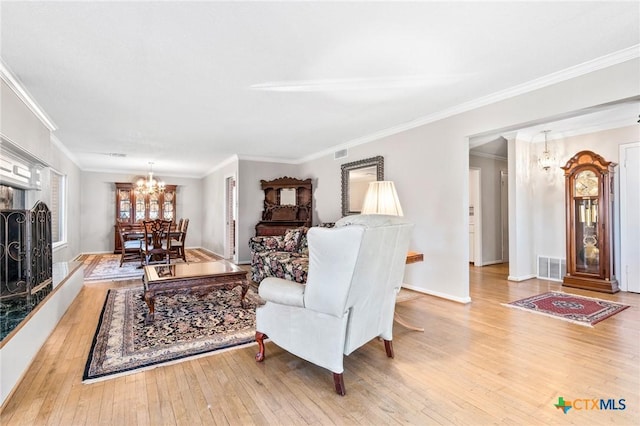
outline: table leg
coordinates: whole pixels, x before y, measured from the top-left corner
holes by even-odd
[[[155,305],[155,295],[148,291],[147,290],[144,294],[144,298],[149,310],[145,318],[145,325],[149,325],[153,323],[154,319]]]
[[[246,308],[245,299],[245,297],[248,291],[249,287],[248,281],[244,280],[243,281],[241,284],[242,289],[241,300],[241,306],[244,310]]]

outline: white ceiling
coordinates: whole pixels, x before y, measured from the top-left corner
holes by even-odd
[[[0,54],[5,65],[55,123],[54,135],[71,152],[82,169],[130,172],[145,171],[150,160],[158,174],[201,177],[232,155],[297,162],[322,152],[328,152],[416,120],[435,115],[573,67],[630,48],[637,50],[640,42],[640,2],[186,2],[168,1],[148,2],[0,2],[1,36]],[[106,155],[110,153],[127,154],[124,158]]]

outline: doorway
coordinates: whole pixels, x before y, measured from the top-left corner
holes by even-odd
[[[237,197],[236,188],[236,181],[235,176],[229,176],[225,178],[225,258],[232,259],[237,263],[236,236],[236,222],[237,214],[236,201]]]

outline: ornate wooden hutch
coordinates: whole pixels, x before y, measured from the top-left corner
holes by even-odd
[[[565,286],[612,293],[619,292],[618,284],[614,273],[613,250],[613,179],[615,163],[609,162],[596,153],[589,151],[581,151],[574,155],[563,168],[566,182],[566,217],[567,273],[563,280]]]
[[[121,249],[117,226],[117,223],[126,224],[134,231],[142,231],[142,221],[160,219],[175,221],[176,217],[176,185],[166,185],[164,191],[146,194],[138,193],[136,189],[136,184],[132,183],[115,183],[116,189],[115,210],[117,222],[114,226],[114,252],[119,253]]]
[[[280,178],[269,181],[261,180],[261,187],[265,195],[262,219],[256,226],[256,236],[283,235],[287,229],[303,226],[310,227],[312,223],[312,186],[311,179],[301,180],[285,176]]]

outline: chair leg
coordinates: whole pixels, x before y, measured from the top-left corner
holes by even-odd
[[[264,360],[265,356],[264,338],[268,338],[267,337],[264,333],[256,331],[255,336],[256,341],[258,344],[259,348],[259,352],[255,355],[255,359],[257,362],[261,362]]]
[[[333,373],[334,382],[336,393],[342,396],[343,396],[347,393],[346,392],[344,384],[343,373]]]
[[[385,347],[386,353],[389,358],[394,358],[394,354],[393,350],[392,341],[390,340],[384,340]]]

